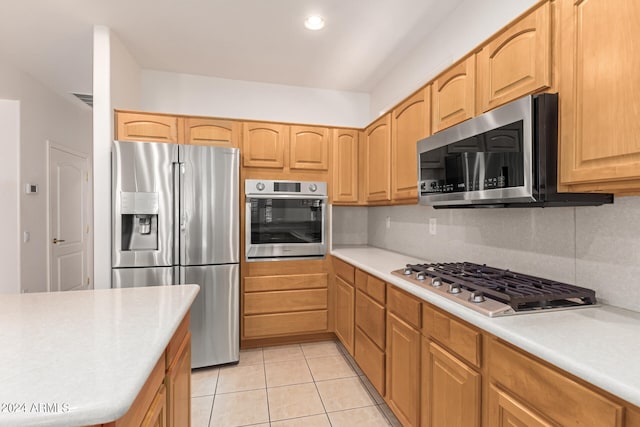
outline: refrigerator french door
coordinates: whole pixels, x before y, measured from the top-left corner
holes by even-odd
[[[200,291],[191,309],[192,355],[192,368],[237,362],[239,358],[239,222],[238,178],[239,158],[238,148],[187,146],[157,143],[114,141],[112,153],[112,203],[113,207],[112,232],[112,287],[129,287],[194,283],[200,285]]]

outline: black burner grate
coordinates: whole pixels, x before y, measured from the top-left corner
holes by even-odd
[[[486,296],[510,305],[516,311],[522,311],[552,308],[588,305],[596,304],[595,291],[586,288],[510,271],[467,262],[460,263],[439,263],[406,265],[415,272],[422,271],[431,277],[439,277],[444,283],[454,283],[470,291],[481,291]]]

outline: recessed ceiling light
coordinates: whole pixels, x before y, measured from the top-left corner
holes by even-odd
[[[305,27],[310,30],[319,30],[323,28],[325,24],[325,23],[324,19],[320,16],[316,15],[312,15],[312,16],[307,17],[305,21],[304,22]]]

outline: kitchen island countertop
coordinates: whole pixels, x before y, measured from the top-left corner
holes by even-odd
[[[97,424],[116,420],[127,412],[182,320],[189,310],[199,290],[197,285],[181,285],[87,291],[0,295],[0,426],[44,425],[49,426],[68,426]]]
[[[331,254],[420,298],[578,377],[635,405],[640,407],[640,365],[634,362],[636,355],[640,354],[640,313],[606,305],[579,309],[517,315],[492,318],[482,315],[390,273],[409,263],[422,263],[430,261],[368,246],[333,247]]]

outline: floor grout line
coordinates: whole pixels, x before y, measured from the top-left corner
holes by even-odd
[[[365,391],[371,402],[370,404],[353,408],[348,408],[331,411],[331,413],[340,413],[355,410],[369,408],[375,408],[388,426],[392,426],[396,425],[387,414],[388,407],[383,399],[377,398],[372,390],[365,383],[361,375],[358,374],[359,367],[354,366],[355,362],[340,344],[336,341],[326,341],[327,343],[332,342],[338,350],[338,354],[320,355],[306,354],[301,344],[297,344],[303,356],[302,358],[289,359],[285,360],[278,360],[267,362],[264,356],[264,348],[259,348],[262,358],[262,367],[265,387],[248,390],[243,390],[225,393],[219,393],[221,370],[218,368],[215,376],[216,384],[212,395],[194,396],[190,397],[192,402],[196,398],[213,396],[209,414],[207,426],[209,427],[213,419],[213,410],[217,396],[260,390],[264,390],[266,395],[267,415],[268,418],[266,422],[243,425],[237,427],[247,427],[261,425],[266,425],[270,427],[277,422],[287,421],[319,416],[324,415],[330,426],[333,426],[330,416],[318,387],[318,383],[354,378],[358,378],[358,383]],[[324,413],[298,416],[281,420],[271,420],[271,409],[269,405],[269,389],[275,389],[285,387],[301,385],[313,383],[314,387],[322,405]],[[286,384],[270,387],[267,378],[267,365],[274,363],[283,363],[295,361],[295,360],[304,360],[312,380],[308,382],[298,382],[291,384]],[[340,356],[351,370],[353,375],[348,376],[318,380],[314,376],[309,363],[310,359],[328,358]],[[259,362],[243,366],[259,365]],[[379,399],[384,402],[379,404]]]

